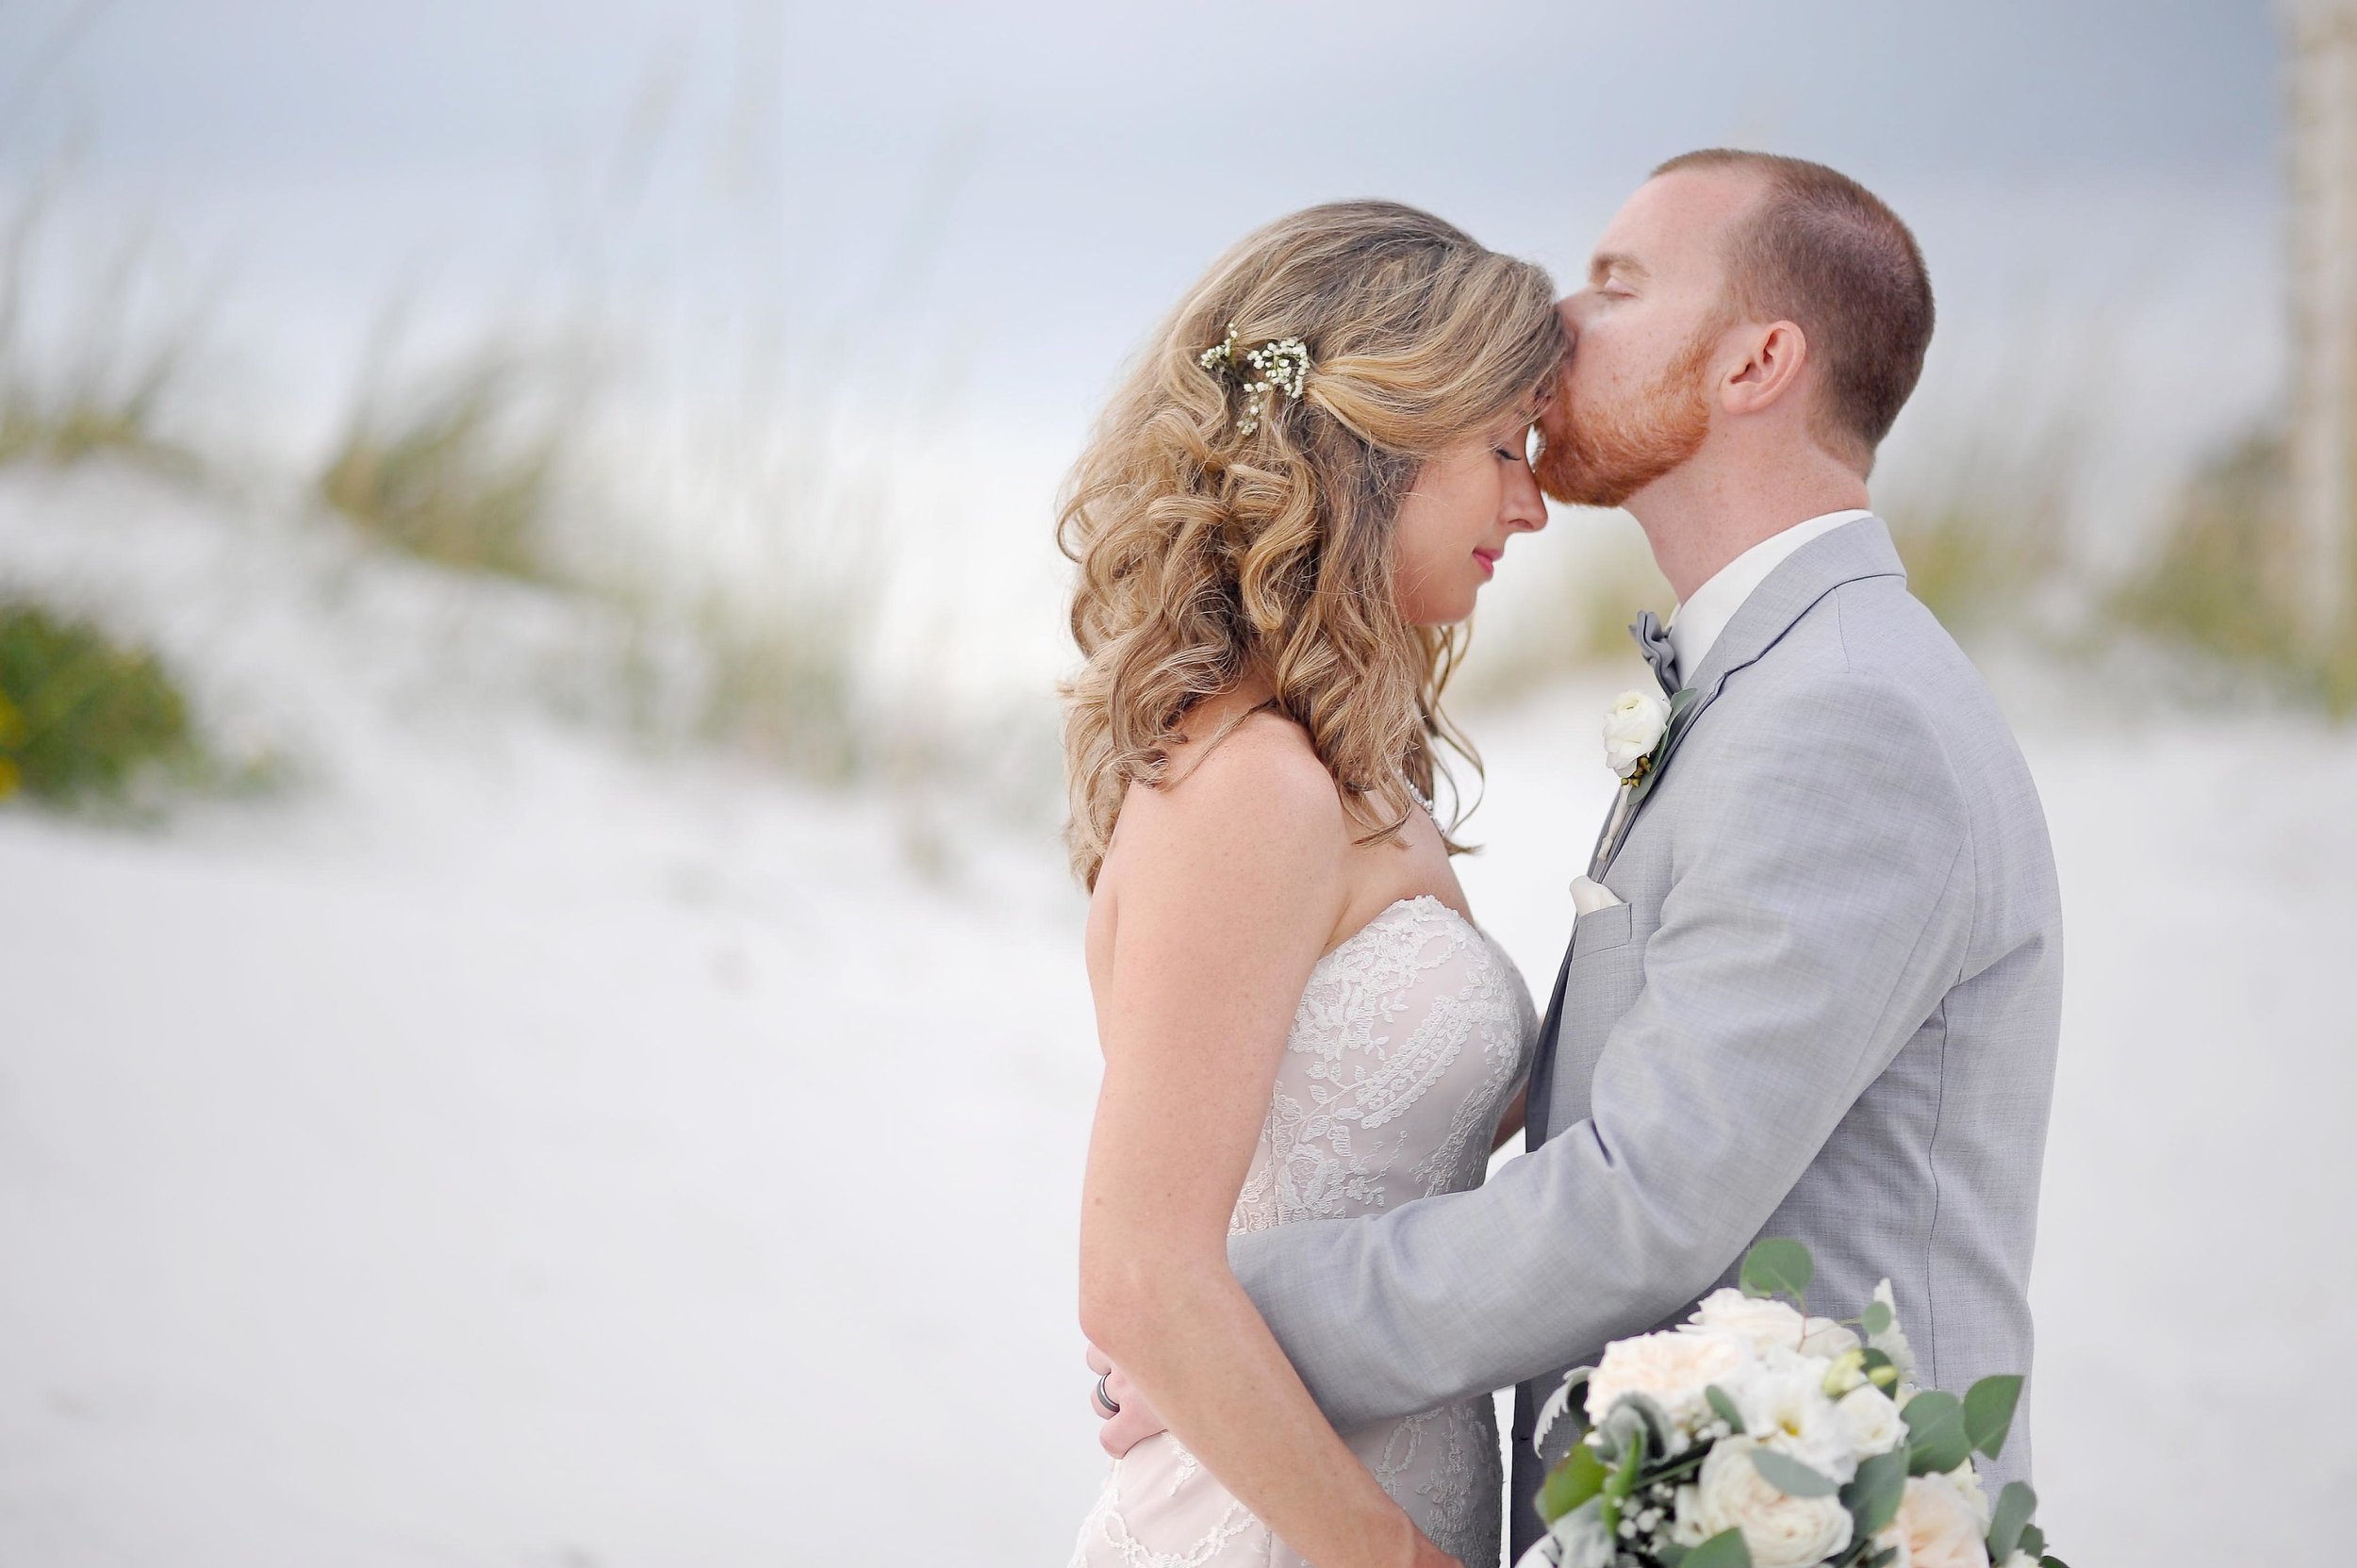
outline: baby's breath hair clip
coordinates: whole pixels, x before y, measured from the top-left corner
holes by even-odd
[[[1197,358],[1202,368],[1240,382],[1246,396],[1244,410],[1236,422],[1239,434],[1251,435],[1266,415],[1270,392],[1280,390],[1294,399],[1300,398],[1310,364],[1310,353],[1302,339],[1291,337],[1268,341],[1243,354],[1240,366],[1232,322],[1223,341],[1203,352]]]

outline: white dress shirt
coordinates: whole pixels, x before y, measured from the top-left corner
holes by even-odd
[[[1674,609],[1666,629],[1674,652],[1680,683],[1689,685],[1723,631],[1754,591],[1784,561],[1811,541],[1838,527],[1874,515],[1866,509],[1848,509],[1808,519],[1755,544],[1720,570]]]

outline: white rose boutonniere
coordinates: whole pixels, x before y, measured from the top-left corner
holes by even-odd
[[[1688,687],[1668,700],[1648,691],[1630,690],[1616,700],[1607,713],[1603,728],[1607,764],[1638,801],[1647,794],[1663,759],[1675,721],[1699,696],[1697,688]]]
[[[1607,763],[1623,784],[1591,858],[1588,876],[1599,883],[1637,809],[1653,788],[1666,761],[1680,716],[1692,707],[1700,695],[1698,688],[1687,687],[1667,700],[1649,692],[1636,689],[1623,694],[1608,710],[1603,728]]]
[[[1672,712],[1669,701],[1648,692],[1633,689],[1617,698],[1607,712],[1603,728],[1607,766],[1624,781],[1631,780],[1648,762],[1666,734]]]

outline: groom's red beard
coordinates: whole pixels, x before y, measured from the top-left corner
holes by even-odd
[[[1698,333],[1687,349],[1643,392],[1617,405],[1572,401],[1567,377],[1541,421],[1543,448],[1534,470],[1546,495],[1567,504],[1613,508],[1690,459],[1701,449],[1709,430],[1709,404],[1705,386],[1708,364],[1719,333],[1715,326]]]

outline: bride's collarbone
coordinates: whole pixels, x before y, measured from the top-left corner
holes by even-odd
[[[1448,853],[1434,824],[1427,820],[1407,824],[1402,837],[1382,844],[1354,845],[1348,853],[1357,862],[1346,896],[1323,950],[1328,954],[1393,910],[1427,900],[1450,910],[1469,925],[1475,924],[1468,901],[1451,868]]]

